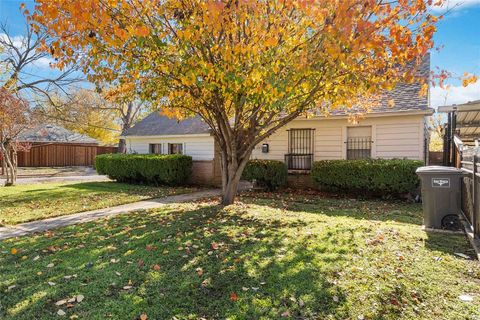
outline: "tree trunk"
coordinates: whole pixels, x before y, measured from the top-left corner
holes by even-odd
[[[127,153],[127,147],[126,140],[124,139],[119,139],[118,148],[118,153],[124,154]]]
[[[134,109],[134,103],[132,102],[128,102],[126,111],[124,113],[122,110],[122,130],[121,134],[123,137],[130,128],[131,128],[136,112]],[[123,154],[127,153],[127,149],[126,140],[124,139],[119,139],[118,150],[118,152]]]
[[[244,169],[250,157],[253,146],[251,151],[250,150],[246,156],[240,159],[234,155],[229,155],[226,150],[222,150],[221,154],[222,156],[222,167],[221,165],[222,173],[222,200],[221,204],[225,206],[233,204],[235,200],[235,196],[237,195],[239,183]]]
[[[15,184],[16,180],[16,173],[17,171],[15,165],[16,161],[13,159],[15,152],[12,152],[11,148],[9,144],[2,146],[2,149],[6,165],[6,179],[5,186],[12,186]]]
[[[0,151],[1,163],[1,174],[2,176],[5,175],[6,169],[6,163],[5,163],[3,151],[1,153]]]

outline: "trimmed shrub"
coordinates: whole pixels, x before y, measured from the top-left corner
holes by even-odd
[[[273,160],[250,160],[247,164],[242,174],[242,178],[249,181],[255,181],[259,186],[264,187],[271,191],[275,190],[278,188],[286,185],[287,181],[288,172],[287,167],[284,162]]]
[[[112,179],[122,182],[133,182],[137,183],[141,182],[154,184],[177,185],[186,184],[191,175],[192,169],[192,157],[183,155],[155,155],[125,154],[103,154],[96,157],[95,166],[97,173],[107,175]]]
[[[403,194],[415,191],[419,185],[419,180],[415,172],[417,168],[424,165],[422,161],[414,160],[390,159],[378,159],[370,160],[332,160],[318,161],[314,163],[311,173],[312,180],[319,186],[338,191],[356,192],[364,194],[389,195],[394,195]]]

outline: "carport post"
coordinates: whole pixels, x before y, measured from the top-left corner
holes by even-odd
[[[477,232],[476,227],[477,213],[479,208],[478,207],[477,190],[476,192],[477,186],[477,169],[478,155],[477,157],[478,148],[475,148],[475,150],[473,158],[473,183],[472,190],[473,198],[472,196],[473,204],[473,211],[471,225],[472,225],[473,233],[476,234]]]

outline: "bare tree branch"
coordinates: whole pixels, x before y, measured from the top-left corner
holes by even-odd
[[[4,22],[0,24],[0,64],[4,65],[6,72],[5,80],[1,86],[6,88],[15,93],[24,93],[23,96],[28,95],[41,96],[49,102],[53,102],[51,95],[53,91],[61,91],[66,92],[67,88],[72,85],[86,80],[79,71],[78,66],[74,65],[62,70],[51,68],[50,65],[54,61],[48,52],[39,49],[43,46],[47,46],[52,41],[42,29],[37,32],[31,29],[26,22],[25,31],[23,35],[16,36],[11,33],[6,23]],[[32,70],[44,67],[50,68],[44,72],[33,74]]]

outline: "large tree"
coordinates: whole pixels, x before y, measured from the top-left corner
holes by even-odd
[[[327,113],[340,106],[361,106],[371,102],[371,98],[403,81],[414,81],[414,68],[433,45],[432,39],[437,18],[431,15],[428,7],[433,1],[417,0],[138,0],[86,0],[81,2],[68,0],[37,0],[36,10],[31,18],[58,40],[52,43],[49,50],[54,53],[61,65],[79,62],[92,81],[135,87],[145,100],[161,105],[164,113],[173,117],[181,118],[199,114],[210,127],[221,152],[223,192],[223,205],[233,203],[241,175],[255,145],[290,121],[303,114]]]

